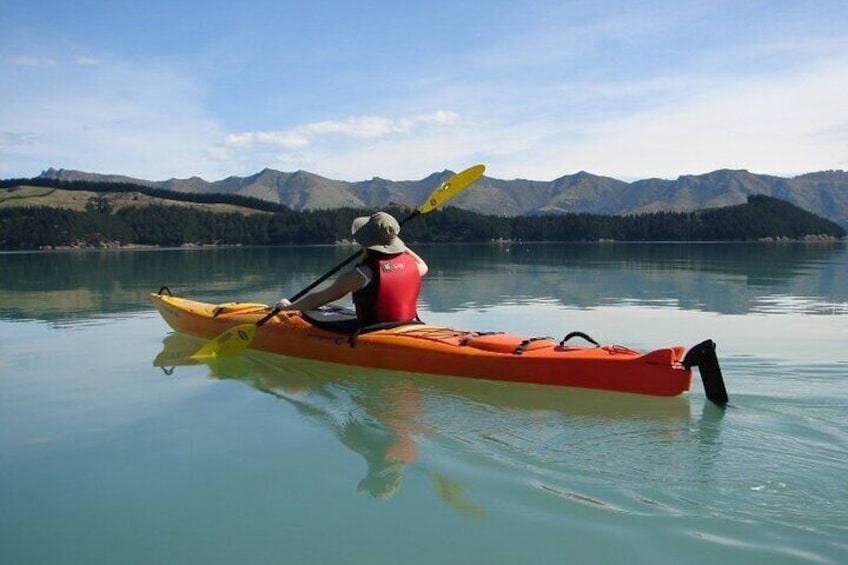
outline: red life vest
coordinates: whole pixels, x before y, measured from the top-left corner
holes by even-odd
[[[409,320],[417,318],[417,301],[421,287],[421,278],[416,261],[409,253],[403,252],[395,255],[369,254],[361,265],[367,265],[372,271],[372,281],[361,289],[353,293],[353,300],[359,320],[366,324]]]

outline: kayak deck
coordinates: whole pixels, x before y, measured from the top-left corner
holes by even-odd
[[[569,336],[559,342],[549,337],[531,337],[459,330],[421,323],[408,323],[395,327],[351,332],[352,326],[337,309],[321,312],[281,311],[256,329],[250,348],[270,353],[364,367],[484,379],[608,390],[660,396],[676,396],[690,389],[692,375],[691,364],[685,362],[683,346],[668,347],[644,353],[618,345],[575,345],[567,343]],[[151,293],[152,301],[168,325],[179,332],[210,340],[240,325],[257,323],[271,311],[267,305],[255,303],[211,304],[160,293]]]

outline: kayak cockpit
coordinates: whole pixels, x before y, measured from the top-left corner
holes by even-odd
[[[423,325],[422,321],[417,319],[387,322],[365,325],[358,318],[353,308],[329,305],[313,310],[301,311],[302,317],[313,326],[336,333],[353,336],[380,330],[391,329],[409,325]]]

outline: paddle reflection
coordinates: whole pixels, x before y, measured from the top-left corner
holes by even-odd
[[[239,380],[294,407],[306,420],[332,432],[344,446],[361,456],[366,464],[365,476],[357,483],[357,490],[381,501],[392,497],[400,490],[407,469],[428,474],[436,495],[456,510],[480,520],[486,513],[466,495],[466,489],[442,469],[435,469],[430,457],[423,461],[419,451],[426,442],[456,446],[501,461],[527,458],[525,469],[531,470],[539,460],[550,460],[552,454],[573,460],[580,435],[600,426],[608,430],[629,427],[635,422],[647,423],[645,434],[667,433],[673,442],[680,429],[687,429],[690,417],[690,403],[688,397],[660,398],[568,388],[549,387],[414,374],[351,367],[249,351],[245,354],[204,360],[212,378]],[[172,374],[178,366],[201,363],[189,357],[205,343],[195,338],[176,333],[169,335],[153,364]],[[553,435],[559,443],[552,444]]]

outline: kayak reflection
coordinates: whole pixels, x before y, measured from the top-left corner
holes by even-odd
[[[407,469],[427,473],[437,496],[457,510],[475,518],[484,518],[484,511],[466,497],[464,487],[419,453],[425,442],[456,444],[502,461],[504,457],[496,450],[510,450],[532,458],[552,448],[548,444],[552,432],[575,432],[618,421],[626,427],[636,420],[661,425],[651,427],[675,431],[689,428],[690,403],[687,397],[662,398],[591,390],[477,380],[360,368],[250,351],[240,355],[198,360],[190,357],[206,342],[180,333],[170,334],[164,341],[164,348],[152,363],[170,375],[181,365],[207,364],[212,378],[239,380],[296,408],[304,418],[332,432],[344,446],[361,456],[367,465],[365,475],[359,482],[356,490],[381,501],[392,497],[400,490]]]
[[[408,382],[391,383],[381,379],[375,381],[373,371],[360,370],[324,363],[272,355],[251,351],[243,355],[200,359],[190,357],[206,342],[183,334],[173,333],[164,340],[164,348],[152,362],[168,374],[173,374],[178,366],[207,364],[212,378],[238,380],[291,405],[305,418],[333,432],[342,444],[365,459],[367,473],[359,482],[357,490],[379,500],[391,498],[399,491],[406,468],[418,461],[418,447],[414,436],[427,431],[421,420],[422,390]],[[429,470],[428,474],[438,497],[458,510],[478,519],[484,516],[482,509],[466,499],[461,485],[435,470]],[[351,387],[357,377],[369,377],[357,386]]]

